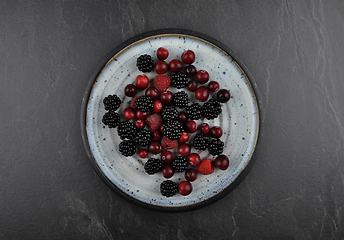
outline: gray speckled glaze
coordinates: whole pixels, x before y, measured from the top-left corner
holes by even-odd
[[[104,175],[121,191],[136,200],[147,204],[166,208],[187,207],[208,200],[228,188],[246,167],[250,160],[255,149],[259,130],[259,118],[257,101],[250,83],[245,74],[237,64],[227,53],[210,43],[202,39],[185,35],[167,34],[145,38],[126,47],[112,58],[101,71],[92,88],[86,110],[86,127],[88,142],[95,161]],[[105,111],[102,101],[107,95],[116,94],[124,101],[119,111],[122,112],[128,106],[130,98],[124,96],[124,87],[129,83],[134,83],[136,75],[143,74],[136,68],[136,58],[142,54],[151,54],[156,61],[156,50],[162,46],[167,48],[170,54],[166,62],[168,62],[174,58],[179,58],[184,50],[191,49],[196,53],[196,60],[194,64],[198,70],[204,69],[210,73],[210,80],[218,81],[221,87],[230,90],[232,96],[229,102],[222,105],[222,112],[219,118],[212,120],[203,120],[211,126],[222,126],[224,133],[220,140],[225,142],[224,154],[229,157],[230,165],[228,169],[224,171],[217,169],[213,174],[206,176],[199,174],[197,180],[193,184],[193,192],[187,196],[178,195],[168,198],[164,197],[160,194],[159,187],[164,178],[161,174],[149,175],[144,172],[143,163],[149,158],[141,160],[136,153],[133,157],[124,158],[118,151],[118,145],[121,141],[117,134],[117,130],[104,127],[101,121]],[[177,182],[184,180],[184,173],[177,173],[170,179]],[[207,151],[199,152],[202,158],[208,158],[215,159]],[[146,75],[152,80],[156,74],[152,72]],[[186,90],[194,102],[194,94]],[[150,157],[159,158],[159,155],[150,154]],[[198,152],[193,148],[191,152]]]

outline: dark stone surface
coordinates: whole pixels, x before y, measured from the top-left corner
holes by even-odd
[[[343,158],[344,128],[344,80],[344,47],[344,1],[199,1],[71,1],[67,0],[47,1],[22,1],[2,0],[0,4],[0,69],[2,85],[0,89],[0,132],[1,136],[0,179],[0,239],[245,239],[342,239],[344,232],[344,165]],[[123,41],[140,33],[161,28],[184,28],[207,34],[228,46],[245,64],[257,82],[263,99],[264,134],[260,155],[248,176],[232,193],[208,207],[185,213],[169,213],[153,212],[131,204],[112,192],[95,173],[86,155],[80,134],[79,113],[84,91],[93,72],[106,54]]]

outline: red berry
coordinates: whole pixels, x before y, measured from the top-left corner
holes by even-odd
[[[190,155],[191,148],[190,145],[189,145],[185,143],[179,145],[177,150],[178,154],[179,154],[184,157],[186,157]]]
[[[197,73],[197,69],[196,68],[194,65],[189,65],[184,68],[184,73],[188,76],[192,77],[193,76]]]
[[[207,71],[203,70],[199,70],[196,74],[196,76],[195,76],[197,81],[200,83],[204,84],[205,83],[209,80],[209,73]]]
[[[190,92],[195,92],[197,89],[197,82],[195,80],[191,80],[191,82],[190,80],[187,87]]]
[[[188,51],[184,51],[181,57],[182,61],[187,64],[192,64],[195,60],[195,53],[191,50],[186,50]]]
[[[123,113],[125,119],[129,120],[131,119],[135,119],[135,110],[129,107],[125,109]]]
[[[177,147],[178,147],[178,140],[172,140],[168,138],[165,136],[163,136],[161,142],[162,147],[164,150],[167,149],[173,149]]]
[[[152,132],[152,136],[154,140],[160,141],[161,140],[163,135],[161,131],[157,130],[153,130]]]
[[[159,96],[160,93],[159,92],[156,88],[152,87],[148,87],[145,92],[146,97],[147,96],[149,96],[154,100],[156,100]]]
[[[179,183],[178,186],[179,193],[184,196],[189,195],[192,191],[192,186],[190,182],[186,181],[183,181]]]
[[[197,131],[197,123],[194,121],[191,120],[187,121],[184,125],[184,130],[188,133],[193,133]]]
[[[136,128],[140,130],[144,128],[145,126],[145,122],[142,120],[136,120],[134,123]]]
[[[181,122],[182,122],[182,123],[187,121],[187,116],[185,112],[180,112],[178,117],[178,121]]]
[[[210,130],[210,135],[215,138],[220,138],[222,136],[223,132],[221,127],[215,126],[216,127],[212,127]]]
[[[192,169],[188,169],[185,173],[185,178],[187,181],[192,182],[196,180],[198,175],[198,172],[196,170],[191,168]]]
[[[148,116],[145,121],[152,130],[157,130],[162,126],[163,120],[160,114],[155,113],[153,114]]]
[[[138,153],[139,157],[142,158],[147,158],[148,156],[148,151],[145,149],[140,149]]]
[[[173,153],[170,151],[166,150],[162,152],[161,155],[161,161],[165,163],[169,163],[173,161],[174,157]]]
[[[220,86],[218,82],[214,81],[211,81],[208,85],[208,87],[209,91],[213,92],[217,92],[215,91],[219,90]]]
[[[203,102],[207,100],[209,96],[209,90],[208,88],[204,86],[200,86],[195,92],[195,98],[200,101]]]
[[[172,101],[173,97],[173,93],[170,91],[165,91],[167,92],[162,92],[160,95],[160,101],[164,104],[170,105]]]
[[[198,166],[200,163],[201,162],[201,158],[200,158],[199,154],[195,153],[193,153],[188,156],[188,161],[191,166]]]
[[[211,159],[204,159],[204,161],[203,159],[199,165],[198,165],[197,169],[200,174],[207,175],[212,174],[214,171],[214,167],[212,163]]]
[[[125,87],[124,91],[126,96],[131,97],[135,96],[137,92],[137,87],[133,84],[129,84]]]
[[[156,113],[160,112],[163,108],[163,106],[161,102],[162,101],[156,100],[155,99],[153,103],[153,107],[152,111]]]
[[[210,129],[209,125],[206,123],[202,123],[201,125],[201,129],[200,129],[202,133],[207,134],[209,133]]]
[[[227,156],[223,155],[219,155],[215,160],[214,163],[215,167],[216,167],[222,170],[226,170],[228,168],[229,164],[229,160]]]
[[[181,143],[184,143],[188,141],[190,137],[188,133],[184,132],[183,133],[179,140],[177,140]]]
[[[168,165],[165,165],[162,169],[162,173],[165,178],[170,178],[174,175],[174,171],[172,167]]]
[[[169,87],[171,83],[171,79],[167,76],[163,74],[159,74],[154,77],[153,83],[156,89],[160,92],[165,92]]]
[[[183,68],[183,64],[180,60],[176,59],[174,59],[170,61],[169,66],[169,70],[172,72],[178,72],[182,70]]]
[[[144,89],[148,87],[149,83],[149,78],[145,75],[138,75],[136,78],[135,83],[136,87],[140,89]]]
[[[162,148],[162,147],[158,141],[153,141],[149,144],[148,148],[149,152],[154,153],[152,154],[157,154],[161,152]]]
[[[169,55],[169,51],[165,48],[163,47],[159,47],[161,48],[158,48],[157,52],[157,56],[159,60],[165,60]]]
[[[222,89],[218,91],[217,94],[217,100],[222,103],[224,103],[228,102],[231,96],[229,91],[225,89]]]
[[[167,72],[168,70],[168,65],[165,61],[161,60],[159,61],[157,61],[154,65],[154,69],[157,74],[163,74]]]
[[[136,109],[136,102],[135,102],[138,97],[139,99],[139,96],[135,96],[131,99],[130,103],[130,107],[134,109]]]
[[[137,110],[136,113],[136,117],[140,120],[145,120],[148,116],[148,112],[142,112],[141,110]]]

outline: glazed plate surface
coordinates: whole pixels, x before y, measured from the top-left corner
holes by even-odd
[[[132,202],[155,210],[178,211],[190,210],[207,205],[224,196],[234,189],[247,174],[253,163],[255,157],[260,131],[259,99],[257,95],[257,90],[245,68],[234,59],[229,49],[215,40],[202,34],[184,30],[161,30],[143,34],[130,39],[113,50],[100,65],[92,77],[85,93],[81,116],[81,124],[84,143],[92,164],[99,175],[115,192]],[[224,171],[217,169],[210,175],[198,175],[198,179],[193,184],[193,192],[187,196],[178,195],[168,198],[161,196],[159,188],[161,182],[165,180],[161,173],[150,175],[145,173],[143,165],[147,159],[140,159],[137,153],[131,157],[123,157],[118,150],[118,145],[121,141],[117,133],[117,129],[111,129],[103,125],[102,120],[105,111],[102,101],[106,96],[115,94],[121,98],[123,102],[119,110],[120,114],[128,106],[131,99],[124,95],[124,88],[127,84],[135,82],[136,76],[142,74],[136,66],[136,59],[143,54],[150,54],[157,62],[156,51],[159,47],[166,47],[170,53],[166,63],[175,58],[181,59],[181,54],[186,50],[193,50],[196,55],[196,60],[193,64],[199,70],[203,69],[209,72],[210,80],[217,81],[221,87],[230,90],[231,98],[228,103],[222,104],[222,112],[216,120],[200,120],[196,123],[206,122],[211,126],[222,126],[223,132],[221,139],[225,144],[224,154],[228,156],[230,163],[228,169]],[[184,181],[184,173],[177,173],[170,179],[176,182]],[[215,159],[206,151],[200,152],[192,148],[192,152],[199,152],[201,157]],[[154,71],[146,74],[151,80],[157,75]],[[189,95],[192,101],[197,102],[194,97],[194,93],[185,90]],[[150,154],[150,157],[159,158],[159,155]],[[189,143],[196,134],[192,134]],[[213,93],[210,98],[216,98]],[[142,96],[143,91],[137,93]]]

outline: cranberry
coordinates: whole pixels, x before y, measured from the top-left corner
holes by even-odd
[[[174,157],[173,153],[170,151],[166,150],[162,152],[161,155],[161,161],[165,163],[169,163],[173,161]]]
[[[229,164],[229,160],[227,156],[223,155],[219,155],[215,160],[214,163],[215,167],[216,167],[222,170],[226,170],[228,168]]]
[[[181,122],[182,122],[182,123],[187,121],[187,116],[185,112],[180,112],[178,117],[178,121]]]
[[[173,93],[171,91],[167,91],[160,94],[160,101],[164,104],[170,105],[172,101],[173,97]]]
[[[169,70],[173,72],[178,72],[182,70],[183,68],[183,64],[180,60],[176,59],[174,59],[170,61],[169,66]]]
[[[136,113],[136,117],[140,120],[145,120],[148,116],[148,112],[142,112],[141,110],[137,110]]]
[[[197,72],[197,70],[195,66],[193,65],[189,65],[184,68],[184,72],[187,76],[191,77],[195,75]]]
[[[174,171],[172,167],[168,165],[165,165],[162,169],[162,173],[165,178],[170,178],[174,175]]]
[[[125,109],[123,113],[124,115],[124,117],[126,120],[135,119],[135,110],[129,107]]]
[[[204,86],[200,86],[195,92],[195,98],[200,101],[203,102],[207,100],[209,96],[209,90],[208,88]]]
[[[148,151],[145,149],[140,149],[138,153],[139,157],[142,158],[147,158],[148,156]]]
[[[219,90],[220,86],[218,82],[214,81],[211,81],[208,85],[208,87],[209,91],[213,92],[217,92],[215,91]]]
[[[134,123],[136,128],[140,130],[144,128],[145,126],[145,122],[142,120],[136,120]]]
[[[154,69],[157,74],[163,74],[167,72],[168,70],[168,65],[165,61],[161,60],[159,61],[157,61],[154,65]]]
[[[198,174],[197,170],[193,169],[188,169],[185,173],[185,179],[190,182],[192,182],[196,180],[198,175]]]
[[[187,64],[192,64],[195,60],[195,53],[191,50],[186,50],[188,51],[184,51],[181,57],[182,61]]]
[[[165,48],[163,47],[159,47],[161,48],[158,48],[157,52],[157,56],[159,60],[165,60],[169,55],[169,51]]]
[[[156,113],[158,113],[163,109],[163,105],[162,105],[161,101],[157,100],[154,100],[153,104],[153,108],[152,111]]]
[[[189,195],[192,191],[192,186],[190,182],[186,181],[183,181],[179,183],[178,186],[179,193],[184,196]]]
[[[184,130],[188,133],[192,133],[196,132],[197,128],[197,123],[195,121],[189,120],[191,121],[187,121],[184,125]]]
[[[178,154],[179,154],[184,157],[185,157],[189,156],[191,149],[190,145],[189,145],[185,143],[179,145],[177,150]]]
[[[222,89],[218,91],[217,94],[217,100],[222,103],[225,103],[229,101],[230,97],[231,96],[229,91],[225,89]]]
[[[162,132],[158,130],[153,130],[152,132],[152,136],[154,140],[160,141],[162,138]]]
[[[184,143],[188,141],[190,137],[188,133],[184,132],[183,131],[182,135],[178,141],[181,143]]]
[[[162,148],[163,147],[159,144],[161,143],[157,141],[153,141],[149,144],[148,148],[149,152],[154,153],[152,154],[157,154],[161,152]]]
[[[125,87],[124,91],[126,96],[131,97],[135,96],[137,92],[137,87],[133,84],[129,84]]]
[[[188,156],[188,161],[191,166],[198,166],[200,163],[201,162],[201,158],[200,158],[199,154],[195,153],[193,153]]]
[[[220,138],[222,136],[223,132],[221,127],[215,126],[216,127],[212,127],[210,130],[210,135],[215,138]]]
[[[197,89],[197,82],[195,80],[191,80],[191,82],[190,80],[187,86],[188,90],[191,92],[195,92]]]
[[[138,75],[136,78],[135,83],[136,87],[140,89],[144,89],[148,87],[149,83],[149,78],[145,75]]]
[[[148,87],[145,92],[145,96],[146,95],[150,97],[154,100],[156,100],[159,96],[159,92],[156,88],[152,87]]]
[[[208,134],[210,130],[210,128],[208,124],[206,123],[202,123],[201,126],[201,132],[205,134]]]
[[[209,73],[207,71],[203,70],[199,70],[196,74],[196,80],[200,83],[204,84],[205,83],[209,80]]]

